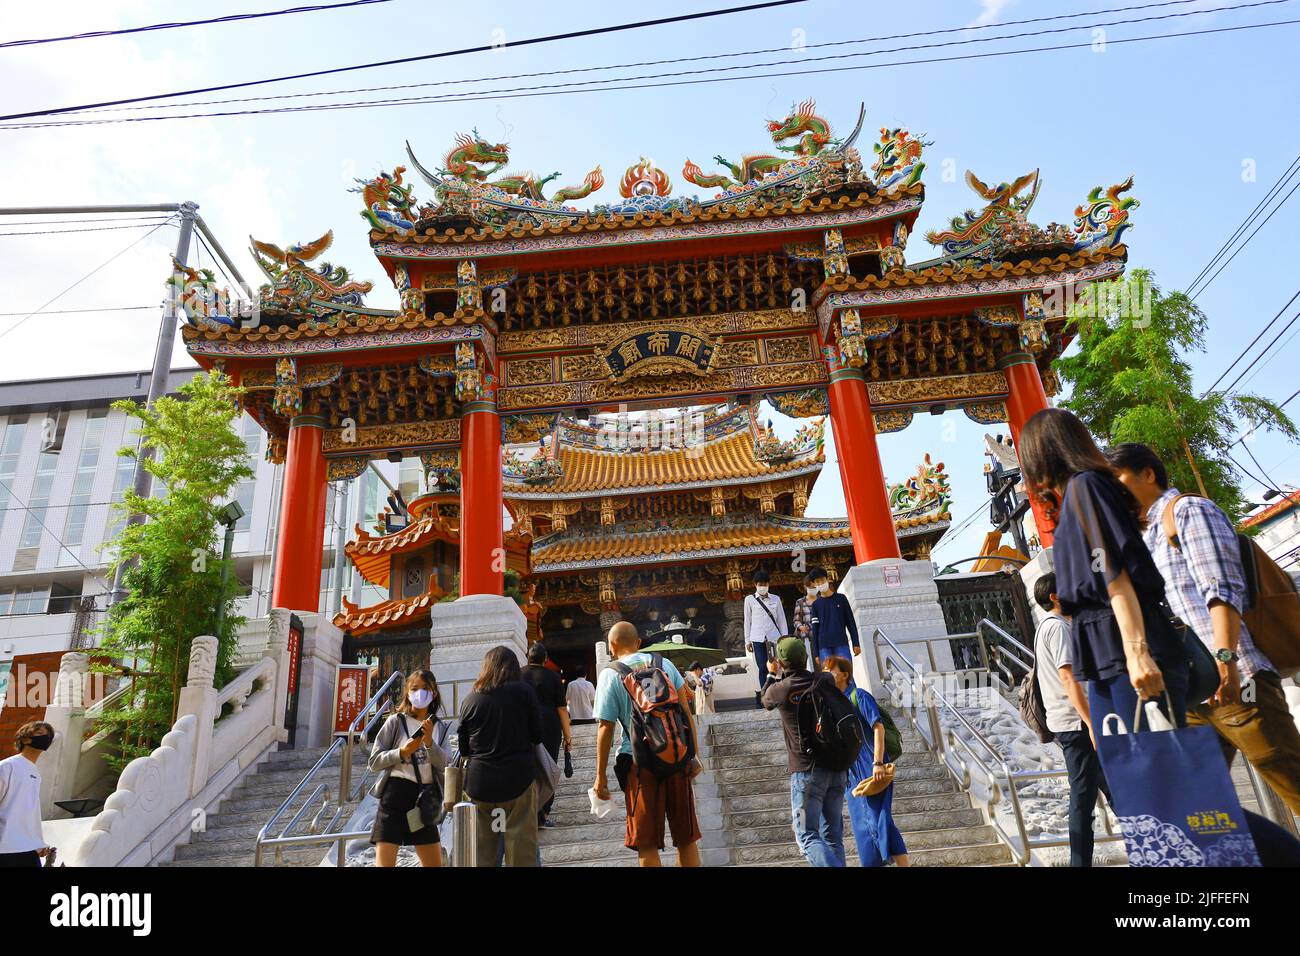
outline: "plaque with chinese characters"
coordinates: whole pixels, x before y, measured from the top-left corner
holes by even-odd
[[[603,360],[612,381],[619,382],[641,375],[663,375],[684,372],[704,376],[711,372],[718,353],[718,341],[713,337],[700,334],[692,329],[661,326],[633,331],[612,342],[597,348],[597,355]]]

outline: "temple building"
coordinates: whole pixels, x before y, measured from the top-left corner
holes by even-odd
[[[405,150],[415,183],[401,165],[357,185],[373,251],[401,300],[395,313],[363,304],[370,286],[335,264],[310,265],[331,245],[332,233],[298,244],[253,243],[268,280],[251,303],[238,303],[205,276],[180,267],[173,279],[189,316],[184,342],[200,366],[224,369],[245,391],[245,407],[268,434],[268,454],[285,464],[273,605],[313,611],[318,603],[327,484],[359,474],[372,459],[419,459],[441,487],[457,489],[458,601],[430,604],[432,657],[461,689],[492,642],[524,642],[527,620],[505,596],[507,505],[531,540],[531,571],[554,614],[573,613],[574,629],[649,605],[646,589],[661,586],[663,602],[689,598],[699,615],[725,609],[758,561],[776,568],[797,544],[853,557],[845,580],[864,624],[888,606],[892,628],[928,632],[942,626],[930,562],[905,560],[876,441],[877,433],[905,429],[915,414],[961,411],[980,424],[1006,423],[1012,439],[1057,389],[1051,363],[1072,341],[1068,310],[1091,285],[1123,276],[1133,181],[1091,188],[1068,224],[1035,225],[1027,217],[1042,187],[1038,169],[991,185],[968,170],[965,180],[983,204],[924,236],[940,255],[908,258],[924,198],[924,138],[901,128],[882,128],[867,157],[859,149],[866,107],[843,136],[807,100],[765,124],[774,152],[747,152],[709,172],[686,157],[680,176],[707,195],[677,192],[670,174],[645,157],[623,168],[614,198],[585,209],[574,205],[604,187],[602,165],[548,195],[548,180],[504,170],[515,159],[511,145],[459,134],[439,162],[421,163],[414,142]],[[812,471],[762,456],[757,420],[744,418],[761,399],[794,418],[830,418],[848,521],[810,523],[799,515]],[[611,456],[591,447],[590,422],[601,415],[715,407],[701,443],[711,476],[677,451]],[[502,452],[542,442],[543,462],[506,474]],[[1038,541],[1050,545],[1050,525],[1035,513]],[[904,610],[883,589],[897,585],[908,598]]]
[[[853,563],[852,540],[847,518],[809,518],[803,513],[824,463],[822,418],[801,427],[792,440],[780,441],[749,405],[722,405],[667,414],[593,416],[584,422],[564,415],[538,445],[507,450],[503,465],[504,501],[514,525],[505,535],[509,567],[524,580],[519,592],[525,614],[552,656],[568,675],[595,670],[595,646],[615,620],[632,620],[648,638],[677,621],[693,642],[743,655],[742,604],[755,570],[767,570],[790,615],[807,568],[822,565],[835,577]],[[379,535],[362,530],[345,552],[366,581],[390,589],[391,599],[363,609],[348,602],[334,621],[345,633],[345,658],[376,661],[384,674],[427,655],[430,606],[455,592],[458,561],[458,497],[444,492],[419,496],[401,516],[381,515]],[[889,489],[902,556],[922,560],[950,524],[947,477],[928,457],[915,476]]]

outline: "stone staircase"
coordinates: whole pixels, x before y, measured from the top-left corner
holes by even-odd
[[[695,798],[702,831],[701,859],[704,866],[779,866],[806,865],[795,843],[790,825],[789,780],[779,719],[774,712],[745,710],[700,718],[704,771],[695,780]],[[913,865],[932,866],[1009,865],[1011,856],[945,770],[901,721],[905,755],[899,766],[894,802],[895,819],[903,833]],[[253,773],[247,774],[188,844],[176,848],[171,866],[252,866],[254,840],[259,829],[325,750],[277,751]],[[623,802],[611,769],[608,777],[616,807],[604,821],[591,816],[587,791],[593,780],[596,726],[592,723],[573,725],[573,778],[561,778],[552,814],[555,827],[542,830],[539,835],[543,866],[637,866],[637,854],[623,846],[626,821]],[[318,866],[329,847],[284,848],[283,865]],[[857,854],[845,811],[845,842],[849,865],[857,865]],[[670,838],[661,859],[666,866],[676,864]],[[334,785],[336,770],[322,778]],[[269,850],[263,865],[274,864]]]
[[[229,795],[222,799],[217,812],[207,816],[205,829],[192,834],[189,843],[175,847],[172,861],[159,865],[181,867],[253,867],[255,838],[260,829],[327,749],[323,748],[273,751],[267,760],[242,778]],[[317,866],[331,847],[323,844],[283,848],[283,864],[293,866]],[[334,790],[338,781],[338,762],[335,756],[327,766],[333,768],[321,778]],[[277,823],[277,829],[282,828],[303,803],[305,795],[294,801],[288,814]],[[273,865],[274,850],[267,850],[262,865]],[[363,762],[355,772],[365,772]],[[305,832],[305,827],[300,825],[295,832]]]

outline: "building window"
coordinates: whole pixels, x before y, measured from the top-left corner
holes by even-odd
[[[115,471],[113,489],[110,500],[114,505],[122,502],[128,489],[132,487],[134,478],[135,458],[119,456]],[[115,538],[126,524],[127,516],[122,509],[114,507],[110,509],[110,516],[105,533],[105,541],[109,541]]]
[[[2,524],[10,505],[12,485],[17,473],[22,446],[26,432],[27,420],[26,416],[10,418],[5,427],[0,442],[0,524]]]
[[[0,592],[0,615],[44,614],[49,604],[50,585],[33,585]]]
[[[64,529],[63,542],[70,548],[78,548],[82,542],[102,445],[107,410],[97,409],[89,412],[86,418],[81,447]]]
[[[37,468],[23,528],[18,545],[19,549],[39,548],[45,527],[51,489],[59,459],[59,451],[51,448],[42,450],[38,458]]]

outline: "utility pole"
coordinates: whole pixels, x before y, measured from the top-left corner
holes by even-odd
[[[178,321],[181,290],[177,289],[175,283],[169,283],[167,296],[163,306],[161,321],[145,408],[152,408],[156,401],[167,393],[170,375],[170,368]],[[187,265],[198,205],[188,201],[178,205],[181,220],[175,255],[176,262],[183,266]],[[135,495],[141,498],[151,497],[152,477],[144,465],[153,457],[153,450],[145,447],[137,440],[133,487]],[[109,608],[126,598],[122,586],[125,569],[120,562],[116,567],[109,602]],[[146,517],[140,513],[132,513],[127,524],[142,524]]]

